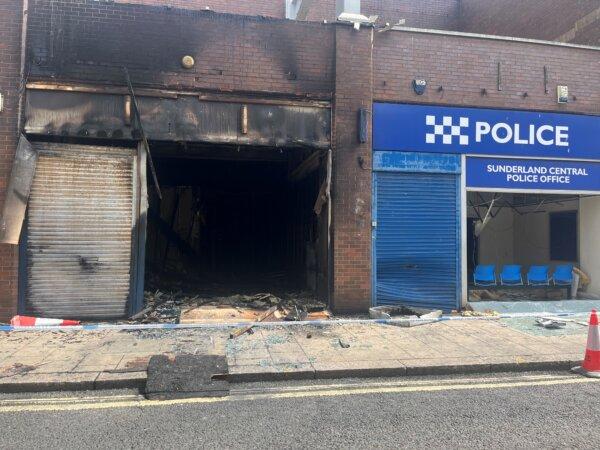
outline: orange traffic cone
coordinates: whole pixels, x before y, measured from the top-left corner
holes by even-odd
[[[41,318],[25,316],[21,316],[17,315],[12,318],[10,322],[12,326],[26,327],[31,326],[73,326],[80,325],[80,321],[71,320],[57,319]]]
[[[589,377],[600,378],[600,333],[598,317],[596,311],[597,310],[592,310],[589,323],[588,335],[585,356],[581,366],[575,367],[571,370]]]

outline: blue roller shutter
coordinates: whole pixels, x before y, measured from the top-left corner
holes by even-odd
[[[460,291],[460,244],[459,221],[460,214],[459,195],[459,175],[454,173],[428,173],[374,172],[375,204],[374,217],[375,221],[374,238],[375,305],[390,305],[401,303],[422,307],[438,308],[447,311],[458,308]]]

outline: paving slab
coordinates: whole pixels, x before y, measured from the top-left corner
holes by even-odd
[[[140,387],[144,382],[149,359],[155,355],[222,355],[228,359],[230,382],[273,380],[444,374],[478,372],[565,369],[580,362],[585,350],[587,327],[575,326],[567,333],[541,333],[510,321],[500,320],[455,320],[407,328],[372,323],[335,324],[323,326],[299,325],[259,328],[253,333],[229,340],[229,330],[206,329],[121,331],[35,331],[3,333],[0,337],[0,391],[48,390],[108,387]]]

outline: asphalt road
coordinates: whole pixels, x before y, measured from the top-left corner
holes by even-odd
[[[131,392],[115,392],[6,396],[0,397],[0,448],[11,448],[322,448],[517,448],[598,448],[597,426],[600,420],[600,381],[564,374],[539,374],[534,374],[373,380],[315,381],[308,383],[282,383],[233,386],[232,395],[225,399],[192,399],[163,402],[150,402]]]

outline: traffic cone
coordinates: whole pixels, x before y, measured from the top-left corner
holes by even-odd
[[[13,326],[27,327],[32,326],[73,326],[80,325],[80,322],[75,320],[52,319],[46,318],[39,318],[27,316],[21,316],[17,315],[12,318],[10,323]]]
[[[592,310],[589,323],[588,336],[585,355],[581,366],[574,367],[572,371],[589,377],[600,378],[600,332],[598,318],[596,310]]]

